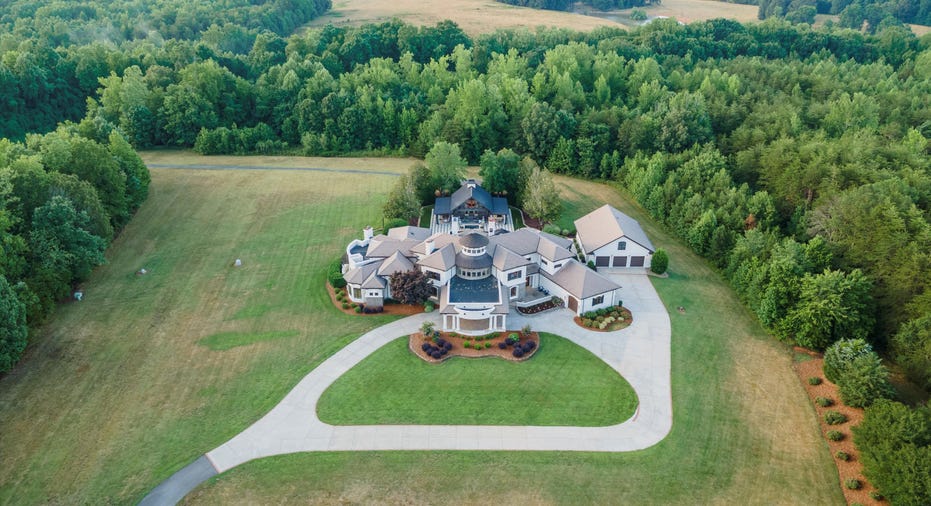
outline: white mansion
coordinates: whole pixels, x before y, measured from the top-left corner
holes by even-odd
[[[510,306],[527,307],[556,297],[577,314],[613,305],[620,301],[620,286],[577,260],[579,256],[603,268],[642,269],[648,267],[654,248],[637,222],[608,204],[575,221],[581,251],[577,253],[572,240],[528,228],[512,231],[512,216],[504,199],[494,198],[470,179],[451,196],[437,199],[430,229],[410,226],[393,228],[384,235],[374,235],[371,226],[364,229],[362,240],[354,240],[346,248],[347,262],[342,266],[349,298],[354,302],[379,307],[391,294],[389,278],[395,272],[419,269],[431,280],[434,288],[433,299],[438,302],[443,330],[475,335],[505,330]]]

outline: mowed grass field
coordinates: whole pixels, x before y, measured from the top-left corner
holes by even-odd
[[[317,406],[317,414],[322,421],[335,425],[409,424],[430,425],[536,425],[559,426],[606,426],[621,423],[633,415],[638,403],[636,394],[627,381],[594,354],[562,337],[542,332],[540,348],[529,361],[517,363],[494,358],[470,359],[455,357],[440,364],[427,363],[410,352],[407,336],[396,339],[359,363],[326,390]]]
[[[97,269],[85,286],[84,301],[62,305],[34,335],[25,359],[0,382],[0,504],[134,504],[164,478],[251,424],[271,407],[316,364],[365,331],[389,320],[383,316],[351,317],[333,309],[323,288],[325,267],[366,224],[381,225],[380,205],[395,177],[380,175],[285,171],[202,171],[153,169],[150,198],[108,251],[108,264]],[[412,163],[404,159],[344,160],[262,157],[206,159],[189,153],[156,152],[145,156],[156,163],[204,163],[365,168],[401,173]],[[242,258],[243,267],[233,268],[235,258]],[[143,267],[149,272],[142,277],[134,273]]]
[[[638,218],[655,244],[670,251],[670,278],[653,281],[670,314],[672,325],[672,373],[674,424],[669,437],[647,450],[620,454],[551,452],[345,452],[294,454],[253,461],[215,478],[186,497],[185,504],[371,504],[786,504],[843,504],[833,461],[818,429],[815,413],[791,368],[792,352],[764,333],[715,271],[652,221],[629,197],[607,185],[557,177],[557,184],[566,200],[567,222],[607,202]]]
[[[447,19],[452,20],[471,36],[504,28],[535,28],[541,26],[567,28],[586,32],[600,26],[624,27],[632,23],[628,16],[630,9],[590,15],[513,6],[492,0],[451,0],[426,2],[415,0],[334,0],[332,8],[325,14],[309,23],[307,27],[320,27],[327,24],[356,26],[367,23],[377,23],[399,18],[408,23],[423,25],[432,25]],[[757,21],[758,7],[710,0],[664,0],[661,4],[642,8],[651,16],[663,16],[674,17],[683,22],[688,22],[719,18],[728,18],[743,22]]]

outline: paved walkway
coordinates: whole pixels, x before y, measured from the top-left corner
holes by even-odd
[[[260,420],[224,444],[205,455],[217,472],[223,472],[253,459],[296,452],[374,450],[490,450],[589,451],[622,452],[647,448],[661,441],[671,431],[672,417],[670,370],[670,322],[668,314],[647,276],[642,274],[608,274],[623,287],[624,303],[634,314],[634,322],[629,328],[611,333],[597,333],[580,328],[572,322],[570,311],[564,310],[528,317],[511,312],[508,328],[519,328],[529,322],[534,329],[561,335],[593,352],[621,374],[636,391],[639,401],[637,412],[626,422],[607,427],[576,427],[437,425],[332,426],[321,422],[316,415],[316,403],[326,389],[353,366],[390,341],[417,330],[423,321],[435,318],[435,314],[418,314],[377,328],[360,337],[315,368],[276,406]]]

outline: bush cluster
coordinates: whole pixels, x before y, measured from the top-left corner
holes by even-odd
[[[828,407],[834,404],[833,400],[829,398],[818,396],[820,397],[816,397],[814,402],[819,406],[822,407]]]
[[[342,289],[347,285],[341,271],[342,267],[342,261],[338,259],[330,263],[327,273],[327,279],[331,286],[332,286],[336,289]]]
[[[835,442],[840,441],[844,439],[844,434],[841,432],[836,430],[832,430],[827,432],[826,437],[830,440]]]
[[[861,488],[862,484],[860,480],[854,478],[850,478],[845,480],[844,484],[847,489],[853,490],[857,490]]]
[[[435,359],[439,359],[449,353],[452,348],[452,344],[444,339],[439,339],[433,344],[426,342],[421,345],[422,350],[428,355]]]
[[[841,451],[839,451],[835,453],[835,457],[839,460],[844,461],[849,461],[851,457],[850,456],[847,452]]]
[[[515,344],[512,353],[513,357],[520,358],[530,352],[536,347],[536,343],[532,341],[527,341],[522,344]]]
[[[809,377],[808,380],[809,385],[813,385],[814,386],[819,385],[822,383],[822,379],[819,377],[812,376],[814,377]]]
[[[370,307],[362,305],[362,312],[365,314],[371,314],[382,313],[384,310],[384,306]]]
[[[829,411],[825,413],[824,418],[825,422],[830,425],[838,425],[847,422],[847,416],[839,412],[835,411]]]

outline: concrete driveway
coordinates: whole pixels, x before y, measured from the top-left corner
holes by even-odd
[[[670,320],[664,305],[645,274],[606,274],[622,286],[623,304],[632,311],[634,322],[628,328],[612,333],[591,332],[578,326],[572,321],[572,313],[566,309],[529,317],[511,312],[508,328],[519,328],[528,323],[536,330],[561,335],[594,353],[622,375],[637,393],[639,404],[637,411],[630,419],[616,425],[599,427],[432,425],[333,426],[321,422],[316,415],[316,403],[323,393],[335,380],[372,353],[394,339],[417,331],[424,320],[436,320],[436,313],[415,315],[383,326],[366,333],[315,368],[273,409],[254,424],[219,447],[207,453],[206,458],[216,472],[222,472],[254,459],[287,453],[317,451],[400,450],[589,451],[620,452],[644,449],[656,444],[668,434],[672,426],[672,411],[670,369]],[[167,480],[146,497],[142,504],[174,504],[198,484],[192,475],[206,479],[216,473],[206,473],[200,459]]]

